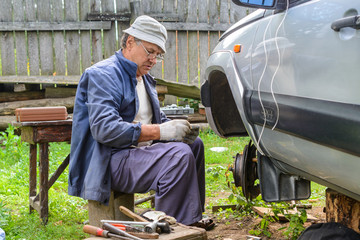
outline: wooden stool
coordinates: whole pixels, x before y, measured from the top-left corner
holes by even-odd
[[[88,206],[89,224],[93,226],[102,227],[101,220],[120,220],[131,221],[134,219],[131,219],[118,210],[121,205],[127,208],[132,211],[134,211],[134,194],[117,193],[112,191],[111,194],[108,207],[97,201],[89,200],[88,202]]]

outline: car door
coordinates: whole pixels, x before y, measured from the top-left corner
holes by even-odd
[[[292,168],[319,178],[323,180],[349,189],[354,192],[360,192],[360,187],[353,184],[357,181],[356,174],[360,152],[358,147],[360,130],[360,70],[358,66],[360,58],[360,30],[348,27],[335,31],[331,27],[334,22],[348,17],[360,15],[360,2],[348,0],[314,0],[312,1],[293,1],[288,10],[279,12],[267,10],[269,15],[258,23],[252,56],[252,71],[253,88],[248,107],[248,113],[250,120],[254,125],[257,140],[262,151],[267,155]],[[354,173],[354,177],[348,176]]]

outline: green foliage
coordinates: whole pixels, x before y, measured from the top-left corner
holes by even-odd
[[[15,135],[13,126],[9,125],[5,132],[0,132],[0,141],[1,145],[0,150],[0,160],[1,158],[0,166],[1,170],[4,166],[2,165],[6,162],[12,164],[16,163],[16,162],[20,161],[23,154],[23,151],[21,139],[19,136]]]
[[[289,226],[287,229],[284,233],[284,235],[293,240],[298,239],[298,238],[305,229],[304,225],[307,219],[307,214],[305,210],[301,208],[300,213],[290,214],[284,214],[289,221]]]
[[[29,144],[21,142],[21,138],[15,134],[15,129],[11,126],[4,132],[0,132],[0,200],[0,227],[5,231],[7,240],[16,239],[84,239],[86,236],[82,230],[83,223],[88,219],[86,206],[87,202],[79,198],[72,197],[67,194],[67,183],[68,169],[61,175],[49,191],[49,222],[45,227],[36,211],[29,215],[29,202],[28,198],[29,190],[29,162]],[[69,143],[50,143],[49,168],[49,172],[53,173],[69,153],[70,147]]]
[[[275,221],[274,218],[269,215],[264,215],[262,219],[258,225],[253,229],[249,231],[250,234],[258,236],[263,235],[270,238],[271,237],[271,233],[268,228],[269,228],[269,226],[270,222],[274,222]]]
[[[189,98],[182,98],[181,100],[192,108],[194,109],[194,112],[198,112],[199,108],[200,100],[193,99]]]
[[[0,228],[4,228],[8,223],[11,216],[10,213],[11,209],[7,208],[4,202],[2,201],[0,201]]]

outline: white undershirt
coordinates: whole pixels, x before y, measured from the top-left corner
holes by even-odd
[[[137,78],[138,82],[136,87],[136,91],[138,96],[139,103],[139,107],[138,112],[134,119],[133,123],[137,123],[139,122],[142,124],[151,124],[153,115],[152,108],[149,97],[146,91],[143,79],[140,77],[141,78]],[[141,142],[137,145],[139,146],[145,146],[149,145],[153,142],[152,141],[149,141],[145,142]]]

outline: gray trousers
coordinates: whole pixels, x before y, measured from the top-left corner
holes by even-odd
[[[155,190],[155,209],[164,212],[168,215],[175,217],[178,222],[187,225],[200,221],[204,210],[205,196],[205,178],[204,155],[204,148],[203,143],[199,137],[195,142],[190,145],[180,142],[156,143],[150,146],[136,148],[124,149],[113,153],[110,164],[112,179],[112,190],[127,193],[145,193],[151,190]]]

